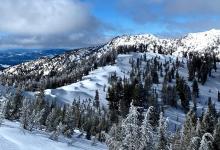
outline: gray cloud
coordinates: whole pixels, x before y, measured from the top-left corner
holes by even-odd
[[[214,0],[210,1],[206,0],[118,0],[118,7],[119,13],[121,13],[127,17],[129,17],[138,24],[157,23],[166,26],[167,30],[171,31],[175,29],[184,31],[188,32],[189,31],[195,31],[204,30],[212,28],[220,28],[220,0]]]
[[[93,39],[100,39],[100,42],[103,42],[103,38],[100,38],[103,30],[107,27],[95,17],[91,14],[89,6],[84,2],[77,0],[13,0],[2,0],[0,7],[0,13],[1,17],[0,22],[0,33],[4,33],[4,35],[0,35],[0,48],[54,48],[56,47],[65,48],[85,46],[99,43],[99,40],[94,41]]]
[[[192,14],[201,15],[219,15],[220,11],[220,1],[218,0],[211,0],[213,1],[205,0],[172,0],[164,2],[164,3],[166,7],[167,8],[165,8],[168,13],[175,14],[183,15],[185,14],[189,14],[194,15]]]

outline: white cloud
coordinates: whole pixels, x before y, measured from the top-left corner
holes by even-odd
[[[2,0],[0,6],[0,13],[1,17],[0,22],[0,31],[5,32],[19,34],[58,34],[66,32],[74,32],[80,30],[86,30],[88,26],[87,24],[91,23],[91,21],[95,24],[94,19],[89,13],[87,5],[76,0],[15,0]]]
[[[89,5],[85,2],[78,0],[0,0],[0,49],[11,48],[69,48],[89,46],[93,44],[97,44],[99,42],[104,42],[103,38],[103,29],[109,28],[107,27],[94,16],[91,13]]]

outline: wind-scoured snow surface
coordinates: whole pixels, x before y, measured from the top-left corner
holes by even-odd
[[[107,149],[106,145],[100,143],[96,143],[98,144],[94,146],[93,147],[91,141],[86,140],[82,138],[73,137],[74,142],[72,146],[69,146],[68,143],[70,140],[63,137],[60,137],[58,141],[54,141],[49,139],[49,135],[47,133],[39,132],[40,131],[29,132],[20,128],[19,123],[13,122],[5,121],[1,127],[0,128],[0,150],[105,150]]]
[[[61,101],[68,103],[72,103],[72,102],[74,98],[78,100],[79,99],[83,100],[88,99],[93,99],[95,95],[95,91],[98,90],[101,101],[101,104],[107,106],[106,96],[106,92],[109,85],[108,83],[108,79],[110,75],[115,73],[115,71],[117,75],[121,77],[126,77],[129,75],[127,74],[130,69],[129,62],[129,58],[133,55],[119,55],[117,60],[117,64],[116,65],[101,67],[93,71],[91,71],[89,75],[83,77],[82,81],[81,81],[65,86],[55,89],[49,89],[45,91],[46,95],[56,99],[56,100]]]

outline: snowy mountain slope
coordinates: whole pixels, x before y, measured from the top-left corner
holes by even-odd
[[[218,53],[220,32],[213,30],[202,33],[191,34],[181,39],[160,39],[151,35],[146,35],[126,36],[118,37],[103,46],[92,48],[75,50],[52,58],[43,58],[38,60],[25,63],[6,69],[3,73],[3,75],[23,75],[22,73],[33,75],[34,78],[36,74],[41,74],[41,77],[50,76],[54,72],[59,75],[68,68],[70,64],[74,63],[79,64],[83,64],[91,55],[94,59],[98,59],[107,53],[112,51],[122,46],[140,47],[143,44],[148,46],[148,51],[146,52],[133,52],[117,55],[116,63],[102,66],[97,69],[92,68],[88,75],[83,75],[82,79],[70,84],[53,89],[47,89],[45,92],[46,96],[62,102],[71,104],[74,99],[80,99],[84,100],[89,98],[93,100],[95,95],[95,91],[98,90],[100,98],[101,104],[108,107],[108,103],[106,99],[107,89],[109,85],[108,82],[108,77],[115,72],[120,78],[128,77],[131,70],[130,60],[140,58],[145,53],[148,60],[158,57],[160,62],[164,62],[170,60],[169,65],[170,67],[177,58],[181,60],[181,66],[178,73],[185,79],[191,88],[192,82],[187,81],[188,77],[186,59],[181,57],[183,52],[189,52],[193,51],[201,53],[210,52],[214,50]],[[91,147],[91,141],[81,140],[77,141],[73,147],[68,147],[66,139],[63,139],[59,142],[55,142],[48,139],[48,135],[44,133],[29,133],[23,134],[19,127],[19,124],[7,122],[0,129],[0,148],[8,150],[17,148],[24,149],[27,147],[28,150],[37,149],[43,144],[45,149],[77,149],[106,149],[105,145],[100,145],[96,147]],[[218,111],[220,110],[220,104],[217,100],[217,93],[220,88],[220,70],[218,69],[217,72],[213,72],[212,76],[208,77],[208,81],[203,86],[199,84],[200,94],[197,105],[197,112],[200,113],[207,107],[207,101],[210,96]],[[164,107],[165,116],[168,117],[170,123],[169,129],[174,130],[180,127],[184,121],[185,116],[185,112],[181,109],[181,105],[178,105],[177,108],[169,106]],[[154,84],[152,88],[157,89],[159,102],[161,101],[161,96],[163,77],[159,77],[159,84]],[[168,55],[158,54],[159,47],[161,47],[163,51],[172,50],[174,51],[173,55]],[[77,64],[75,69],[81,69]],[[219,69],[220,64],[216,64]],[[173,81],[169,84],[172,84],[176,81]],[[217,47],[216,50],[212,48]],[[95,64],[88,64],[91,66]]]
[[[147,47],[149,51],[153,51],[153,50],[156,46],[157,48],[161,46],[164,51],[176,48],[178,43],[178,39],[161,39],[153,35],[147,34],[143,34],[145,35],[140,35],[126,36],[122,36],[114,38],[110,43],[108,43],[110,47],[116,48],[120,46],[133,46],[138,47],[142,45],[148,45],[148,47]]]
[[[58,55],[56,56],[51,58],[47,57],[44,57],[35,61],[32,61],[13,66],[9,68],[4,71],[5,73],[14,74],[19,74],[20,72],[21,71],[26,69],[26,71],[30,74],[34,74],[37,72],[41,72],[44,76],[48,75],[52,70],[58,72],[58,73],[63,71],[64,68],[67,67],[68,63],[73,63],[79,60],[84,58],[89,55],[94,51],[98,49],[98,48],[94,47],[96,48],[79,49],[69,52],[64,53],[66,54]]]
[[[204,32],[196,33],[191,33],[184,37],[179,39],[160,39],[156,36],[145,34],[146,35],[123,36],[115,38],[108,43],[102,46],[89,48],[79,49],[68,52],[62,55],[57,56],[52,58],[43,58],[18,65],[14,66],[8,68],[3,71],[3,75],[8,75],[12,77],[15,75],[20,75],[25,77],[25,75],[31,75],[34,77],[39,73],[41,77],[48,76],[55,72],[58,75],[71,66],[72,68],[76,63],[75,68],[80,69],[77,64],[81,64],[82,62],[86,62],[89,57],[94,57],[94,59],[98,59],[104,55],[122,46],[126,46],[127,47],[131,46],[139,48],[142,45],[147,45],[147,55],[149,59],[155,56],[160,56],[160,57],[168,60],[171,55],[162,55],[156,54],[160,46],[163,51],[171,50],[174,52],[171,59],[175,61],[176,56],[182,56],[182,52],[197,52],[201,53],[214,51],[219,55],[220,34],[220,30],[212,30]],[[123,78],[128,73],[130,69],[129,64],[129,58],[134,57],[134,58],[142,54],[123,54],[118,56],[115,65],[111,65],[100,67],[96,70],[93,71],[87,76],[82,77],[82,81],[74,83],[54,89],[50,89],[46,90],[46,94],[51,97],[59,100],[64,102],[71,103],[74,98],[79,99],[89,98],[93,99],[95,94],[95,90],[99,90],[102,100],[103,98],[102,104],[106,105],[106,99],[105,101],[106,93],[103,89],[108,82],[108,78],[111,73],[115,72]],[[201,86],[204,94],[201,97],[206,100],[208,96],[211,96],[215,101],[217,96],[216,92],[219,87],[219,82],[217,77],[212,79],[210,79],[205,86]],[[180,72],[187,80],[187,72],[186,61],[184,67]],[[205,102],[197,106],[201,108],[204,106]],[[161,88],[161,85],[158,85],[158,88]],[[209,91],[210,88],[212,92],[206,92]],[[216,73],[218,77],[218,72]]]
[[[68,143],[71,140],[61,137],[59,138],[58,142],[49,139],[48,137],[49,137],[48,133],[38,132],[40,131],[30,132],[26,131],[20,128],[20,127],[19,123],[13,122],[5,121],[1,127],[0,128],[0,150],[65,150],[94,150],[103,150],[107,149],[106,145],[100,143],[96,143],[98,144],[94,146],[91,145],[91,141],[86,140],[82,138],[77,138],[77,133],[75,137],[73,137],[74,142],[72,146],[69,146]]]
[[[178,55],[182,52],[187,52],[185,51],[192,52],[201,52],[201,53],[212,50],[219,53],[220,37],[220,30],[211,29],[213,30],[203,32],[195,33],[190,33],[185,36],[181,38],[173,39],[161,39],[153,35],[145,34],[143,35],[125,36],[118,37],[114,39],[110,42],[110,45],[115,48],[119,46],[135,46],[137,47],[141,45],[141,44],[145,44],[149,45],[149,49],[152,50],[155,44],[157,46],[162,46],[162,49],[166,50],[167,49],[173,49],[174,51],[174,55]]]
[[[214,52],[218,53],[218,57],[219,56],[220,46],[220,30],[218,30],[212,29],[212,30],[204,32],[196,33],[189,33],[188,35],[181,39],[181,45],[183,46],[178,47],[176,52],[173,54],[176,55],[182,51],[186,51],[199,52],[201,53],[214,51]]]
[[[105,99],[106,92],[102,92],[107,84],[108,86],[108,78],[110,74],[115,72],[123,74],[119,69],[117,66],[106,66],[101,68],[100,68],[91,72],[90,75],[83,77],[82,81],[81,81],[65,86],[55,89],[49,89],[45,91],[46,94],[59,100],[61,100],[64,102],[71,103],[73,99],[73,98],[78,99],[83,99],[81,100],[88,99],[92,99],[94,98],[95,90],[99,90],[101,98],[101,99]],[[106,101],[105,100],[101,103],[106,105]],[[107,89],[107,88],[105,89],[106,91]]]
[[[27,83],[27,79],[31,78],[38,82],[40,78],[43,81],[45,77],[48,79],[54,76],[62,76],[60,75],[68,76],[68,72],[76,72],[81,71],[82,65],[87,67],[88,69],[93,67],[94,64],[91,65],[86,62],[97,60],[101,61],[105,55],[118,50],[122,46],[129,48],[135,47],[137,49],[144,46],[146,51],[151,51],[160,53],[171,54],[177,56],[181,56],[184,54],[181,52],[196,52],[200,53],[215,52],[215,56],[219,56],[220,48],[220,30],[213,30],[197,33],[191,33],[186,36],[182,38],[176,39],[161,39],[155,36],[146,34],[142,35],[124,36],[116,37],[106,44],[101,46],[95,47],[78,49],[64,53],[66,54],[56,56],[52,58],[47,58],[47,57],[13,66],[8,68],[3,71],[2,75],[7,78],[5,80],[19,77],[22,81]],[[77,78],[78,81],[81,78]]]
[[[63,102],[71,103],[74,98],[86,99],[90,98],[93,99],[95,95],[95,90],[99,89],[100,95],[100,99],[103,100],[102,104],[106,104],[106,97],[107,87],[109,86],[108,82],[108,78],[111,74],[116,73],[119,77],[123,78],[124,77],[128,77],[131,70],[131,65],[130,67],[129,59],[141,58],[140,57],[145,53],[132,53],[128,54],[119,54],[116,60],[116,64],[103,67],[99,67],[99,68],[90,72],[89,75],[83,77],[82,81],[77,82],[69,85],[64,86],[54,89],[48,89],[45,91],[46,95],[50,95],[50,96],[58,99],[63,100]],[[213,73],[212,77],[209,77],[207,82],[204,86],[200,86],[201,90],[201,94],[200,98],[208,100],[208,97],[210,97],[214,100],[217,100],[217,92],[220,87],[220,80],[219,82],[220,74],[220,70],[216,70],[218,71]],[[146,52],[147,58],[147,59],[151,59],[155,57],[160,57],[160,61],[163,62],[166,60],[170,60],[171,59],[174,63],[177,57],[175,56],[167,55],[163,55],[150,52]],[[179,70],[179,74],[184,77],[187,82],[188,75],[187,72],[186,59],[182,58],[178,58],[183,60],[184,63],[182,68],[180,69]],[[153,86],[157,87],[160,91],[162,85],[163,79],[164,78],[160,78],[160,84],[156,85]],[[203,107],[205,104],[205,102],[201,102]],[[188,83],[191,87],[192,82],[188,82]],[[220,67],[220,64],[218,64],[218,67]],[[216,102],[216,103],[218,107],[218,103]],[[219,104],[219,108],[220,110],[220,106]]]
[[[72,103],[73,99],[77,99],[80,98],[81,100],[91,98],[89,99],[94,100],[95,90],[99,90],[101,104],[107,107],[109,102],[106,99],[107,89],[109,85],[108,82],[108,78],[111,74],[116,72],[117,76],[122,78],[124,77],[128,77],[131,70],[131,67],[129,61],[131,59],[136,59],[141,57],[145,53],[131,53],[129,54],[124,54],[118,55],[117,59],[116,64],[109,66],[101,67],[95,70],[91,71],[89,75],[84,77],[83,80],[66,86],[60,87],[56,89],[49,89],[45,91],[46,95],[55,99],[63,102]],[[198,100],[199,100],[197,106],[197,111],[200,113],[207,108],[208,98],[211,97],[214,104],[215,102],[216,110],[220,112],[220,102],[217,101],[218,97],[217,96],[218,91],[220,88],[220,71],[218,68],[217,72],[213,72],[212,77],[209,77],[205,85],[199,85],[200,92],[200,96]],[[168,106],[165,109],[165,116],[169,118],[170,124],[170,129],[173,130],[181,126],[184,121],[185,117],[184,111],[180,108],[175,108]],[[156,57],[160,58],[160,62],[165,62],[165,60],[172,60],[172,62],[175,62],[177,58],[176,56],[166,55],[157,54],[152,52],[146,52],[147,59],[151,59]],[[179,74],[185,79],[191,88],[192,82],[188,82],[188,76],[186,62],[186,58],[178,58],[183,62],[182,66],[179,70]],[[159,77],[160,84],[154,84],[153,87],[157,89],[160,93],[162,89],[163,77]],[[220,64],[217,64],[217,67],[220,68]],[[191,102],[191,106],[193,105]],[[160,102],[160,95],[159,100]]]
[[[77,82],[66,86],[60,87],[56,89],[48,89],[45,91],[46,95],[61,101],[63,102],[72,103],[73,99],[83,99],[81,100],[88,99],[94,99],[96,89],[97,90],[98,90],[100,95],[100,99],[102,99],[101,104],[105,105],[106,107],[107,103],[106,98],[107,87],[109,86],[108,81],[109,76],[114,73],[117,73],[118,76],[123,77],[127,77],[128,76],[127,72],[130,71],[129,60],[132,56],[133,55],[119,55],[117,59],[117,61],[116,65],[109,65],[104,67],[100,67],[97,69],[93,71],[91,71],[89,75],[83,77],[82,81]]]
[[[45,90],[46,95],[55,99],[63,102],[72,103],[73,99],[82,99],[80,100],[87,99],[94,99],[96,89],[97,90],[98,90],[100,95],[101,103],[106,106],[107,106],[106,96],[108,87],[109,86],[108,79],[110,75],[116,73],[118,77],[124,78],[125,77],[129,77],[129,74],[131,70],[131,66],[129,62],[130,59],[136,59],[140,57],[144,53],[132,53],[128,54],[119,54],[116,60],[116,64],[112,65],[104,66],[90,72],[89,75],[83,77],[82,81],[77,82],[69,85],[60,87],[55,89],[49,89]],[[147,59],[151,59],[157,56],[160,57],[163,62],[171,58],[175,60],[174,56],[157,54],[150,52],[147,53]]]
[[[215,51],[219,56],[220,48],[220,30],[213,30],[215,29],[209,31],[197,33],[191,33],[182,38],[176,39],[161,39],[155,36],[147,34],[143,35],[124,36],[120,36],[115,38],[108,43],[102,46],[90,48],[77,49],[55,57],[51,58],[44,58],[14,66],[11,67],[5,70],[4,73],[6,75],[17,75],[22,73],[20,72],[27,72],[30,76],[37,72],[42,74],[42,76],[46,76],[50,74],[50,73],[54,71],[58,73],[63,71],[70,63],[74,63],[85,60],[92,55],[97,55],[97,59],[98,58],[108,52],[121,46],[133,46],[137,48],[143,45],[147,45],[147,50],[149,51],[158,50],[161,46],[161,50],[165,52],[172,50],[174,56],[182,56],[182,52],[199,52],[201,53]]]

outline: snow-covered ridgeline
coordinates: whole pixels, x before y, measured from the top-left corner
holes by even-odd
[[[57,56],[53,58],[44,58],[14,66],[10,67],[4,71],[4,74],[9,75],[18,74],[18,70],[24,69],[33,74],[37,72],[43,72],[43,75],[47,75],[53,70],[60,72],[67,67],[68,62],[77,62],[85,58],[85,59],[89,56],[95,54],[99,57],[112,50],[120,46],[132,46],[137,47],[141,45],[148,45],[148,50],[150,51],[157,47],[162,47],[162,50],[171,50],[174,52],[173,55],[178,56],[182,56],[182,52],[197,52],[201,53],[213,51],[219,54],[220,50],[220,30],[213,30],[215,29],[209,31],[196,33],[191,33],[182,38],[171,39],[159,38],[153,35],[148,34],[138,35],[126,35],[117,37],[112,40],[108,43],[102,46],[90,48],[79,49],[71,51],[62,55]]]

